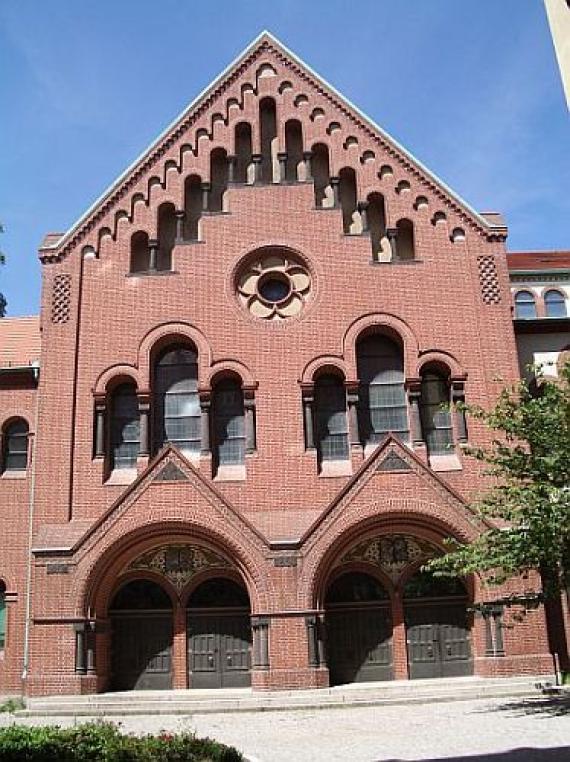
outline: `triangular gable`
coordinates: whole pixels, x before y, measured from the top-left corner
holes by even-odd
[[[407,170],[423,180],[427,187],[437,194],[443,202],[484,235],[502,238],[506,236],[506,228],[481,215],[392,137],[272,35],[265,31],[260,35],[203,91],[119,177],[70,228],[58,241],[47,241],[40,250],[42,261],[56,261],[71,251],[91,233],[109,212],[116,208],[136,182],[151,171],[163,175],[165,155],[192,126],[205,110],[212,109],[228,87],[263,55],[272,55],[295,71],[314,92],[326,98],[332,105],[348,116],[352,123],[374,140]]]
[[[265,547],[269,545],[267,539],[207,480],[177,448],[170,444],[165,446],[147,468],[133,483],[75,544],[71,550],[72,554],[85,550],[86,545],[90,550],[113,524],[120,519],[141,496],[155,485],[168,481],[183,482],[186,488],[194,487],[213,509],[224,515],[227,520],[236,520],[257,546]]]
[[[303,535],[300,541],[301,546],[307,544],[322,526],[335,520],[377,474],[396,474],[403,479],[413,475],[419,477],[437,497],[453,507],[457,511],[472,525],[482,530],[488,526],[470,507],[460,495],[425,464],[408,448],[393,436],[389,436],[378,447],[334,498],[328,506]]]

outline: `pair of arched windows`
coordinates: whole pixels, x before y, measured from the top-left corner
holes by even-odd
[[[189,458],[198,457],[203,445],[202,412],[198,391],[198,356],[194,348],[179,345],[168,347],[157,355],[154,367],[153,382],[151,427],[152,433],[152,453],[158,452],[164,444],[171,443]],[[215,466],[244,464],[245,456],[245,434],[243,389],[239,380],[228,376],[215,384],[212,393],[209,439],[211,443]],[[110,469],[123,469],[134,468],[140,451],[141,433],[139,406],[136,388],[133,383],[124,383],[115,389],[112,396],[110,438]]]
[[[2,470],[6,472],[26,471],[28,464],[28,451],[29,429],[27,422],[23,419],[19,418],[11,421],[4,426],[2,433]]]
[[[363,338],[356,344],[357,370],[360,382],[357,411],[358,439],[364,447],[377,445],[390,433],[406,443],[410,437],[402,348],[397,342],[386,336],[374,334]],[[314,386],[314,407],[315,441],[319,462],[349,459],[349,432],[346,391],[343,379],[338,375],[326,373],[317,377]],[[453,443],[453,430],[450,409],[450,387],[447,375],[438,369],[429,367],[422,374],[419,404],[421,435],[430,456],[449,454]]]
[[[521,290],[516,293],[515,298],[515,319],[532,319],[537,317],[536,299],[533,293],[527,290]],[[555,289],[550,289],[544,293],[545,317],[563,318],[567,316],[566,300],[563,294],[559,291]]]

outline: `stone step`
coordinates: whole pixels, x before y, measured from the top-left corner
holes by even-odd
[[[25,710],[15,713],[20,717],[62,716],[107,717],[125,715],[158,714],[199,714],[229,712],[278,711],[356,706],[373,706],[454,701],[506,697],[539,695],[540,685],[550,681],[548,677],[527,678],[482,679],[478,678],[439,680],[407,681],[361,684],[309,691],[264,692],[254,693],[249,689],[206,691],[139,691],[78,696],[55,696],[29,699]]]

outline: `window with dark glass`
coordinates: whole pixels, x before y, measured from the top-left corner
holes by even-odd
[[[333,375],[323,375],[316,380],[314,391],[316,435],[316,444],[319,461],[344,460],[349,458],[348,431],[346,408],[346,395],[344,385],[341,379]]]
[[[3,582],[0,582],[0,650],[3,650],[5,646],[6,626],[6,613],[5,586]]]
[[[558,318],[567,316],[566,304],[564,296],[562,293],[556,290],[549,290],[544,294],[545,311],[547,317],[556,317]]]
[[[111,412],[110,443],[111,469],[126,469],[135,467],[139,451],[140,439],[140,425],[137,394],[134,385],[127,383],[117,387],[112,396]]]
[[[519,291],[515,296],[515,318],[520,319],[531,319],[536,317],[536,308],[535,299],[532,293],[528,291]]]
[[[450,402],[449,386],[440,374],[433,372],[425,372],[422,376],[420,404],[420,410],[423,436],[429,455],[441,455],[450,454],[453,441],[452,423],[450,409],[443,407]]]
[[[19,419],[7,425],[4,431],[4,451],[3,466],[5,471],[26,471],[28,463],[28,436],[29,432],[28,425],[23,419]]]
[[[217,465],[240,465],[244,463],[245,457],[245,430],[243,392],[240,383],[234,379],[226,379],[219,382],[214,389],[213,400],[213,435],[214,455]]]
[[[406,397],[404,385],[403,357],[400,347],[389,338],[379,335],[373,335],[359,341],[357,347],[357,365],[360,382],[359,426],[361,440],[365,445],[379,443],[390,433],[404,441],[409,440],[409,434]]]
[[[174,347],[166,350],[159,357],[155,367],[154,386],[154,451],[158,451],[166,442],[171,443],[188,455],[200,453],[200,407],[198,393],[198,382],[197,353],[189,347]]]

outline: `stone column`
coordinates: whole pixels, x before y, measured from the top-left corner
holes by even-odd
[[[304,423],[305,435],[305,450],[311,450],[315,449],[314,413],[314,385],[311,383],[302,387],[302,399]]]
[[[140,423],[139,446],[139,456],[148,456],[150,452],[150,392],[138,392],[138,404]]]
[[[407,381],[408,391],[408,397],[410,412],[411,441],[415,447],[424,445],[423,435],[421,423],[420,407],[421,391],[421,379],[412,379]]]
[[[277,155],[280,171],[280,178],[279,183],[285,183],[287,178],[286,174],[287,168],[287,160],[288,156],[286,152],[279,152]]]
[[[210,390],[206,390],[200,393],[201,423],[201,455],[205,456],[210,454],[210,421],[211,399],[211,395]]]
[[[159,247],[159,243],[158,239],[149,239],[149,271],[154,272],[157,270],[158,255]]]
[[[460,407],[465,403],[464,383],[464,379],[451,379],[451,391],[452,401],[454,408],[455,428],[458,442],[465,444],[468,440],[468,431],[465,410]]]
[[[269,617],[252,617],[251,620],[253,639],[253,666],[259,669],[269,669],[269,644],[268,639],[269,621]]]
[[[211,188],[211,182],[201,182],[202,200],[202,212],[204,213],[208,212],[209,208],[209,199]]]
[[[86,622],[85,629],[86,661],[86,673],[89,675],[96,675],[96,654],[95,647],[96,641],[95,637],[96,631],[96,621],[91,620]]]
[[[75,672],[79,674],[86,674],[86,660],[85,637],[85,622],[77,622],[73,625],[75,633]]]
[[[365,234],[369,232],[368,212],[369,202],[367,201],[363,201],[358,203],[357,207],[361,217],[362,233]]]
[[[333,192],[333,208],[340,208],[340,177],[330,177],[330,184],[332,188]]]
[[[326,623],[325,614],[319,614],[317,617],[317,646],[319,666],[326,666],[327,662],[326,645]]]
[[[303,156],[305,168],[305,182],[309,183],[313,182],[312,167],[312,151],[304,151]]]
[[[184,242],[184,232],[185,214],[185,210],[175,210],[176,225],[176,229],[175,244],[180,244]]]
[[[97,394],[95,398],[95,458],[104,458],[106,449],[105,444],[105,424],[107,404],[105,394]]]
[[[348,412],[349,441],[351,446],[360,445],[359,429],[358,424],[359,381],[346,381],[345,384]]]
[[[244,406],[245,428],[245,450],[248,454],[253,453],[256,449],[256,436],[255,413],[255,408],[254,389],[244,388]]]
[[[252,161],[254,165],[254,184],[259,184],[262,180],[262,162],[263,158],[261,154],[252,154]]]
[[[228,184],[235,184],[236,180],[235,179],[235,175],[237,160],[237,155],[227,155],[228,171]]]
[[[398,261],[397,239],[397,235],[398,231],[397,228],[386,228],[386,235],[389,241],[391,249],[392,257],[392,262]]]
[[[305,618],[307,632],[308,650],[308,662],[310,667],[315,668],[319,666],[318,634],[317,635],[318,625],[318,621],[316,616],[312,615]]]

